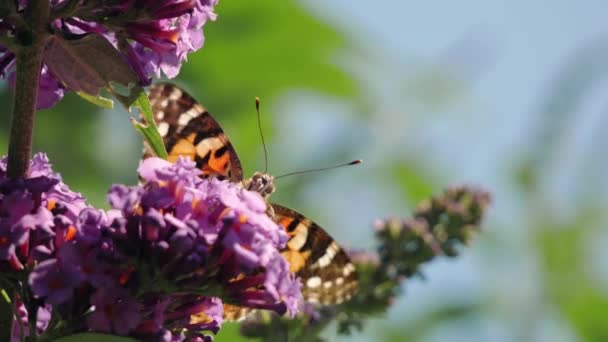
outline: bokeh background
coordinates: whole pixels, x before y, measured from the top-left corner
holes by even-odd
[[[184,67],[177,82],[205,104],[223,126],[238,151],[247,175],[265,167],[254,107],[254,96],[262,98],[262,122],[268,144],[271,173],[278,174],[362,158],[364,165],[280,180],[274,201],[290,206],[315,219],[346,246],[373,248],[371,224],[375,217],[408,216],[417,202],[452,184],[473,184],[492,191],[494,202],[482,233],[458,260],[439,259],[424,268],[425,277],[406,280],[404,293],[385,316],[369,321],[364,332],[343,338],[330,329],[323,335],[332,341],[608,341],[608,213],[608,158],[604,157],[608,142],[604,133],[608,123],[608,4],[603,0],[515,0],[507,2],[474,0],[421,2],[380,0],[371,3],[357,0],[245,1],[222,0],[217,8],[218,20],[205,26],[206,44]],[[104,196],[111,183],[136,183],[135,173],[142,141],[132,128],[125,110],[102,111],[71,94],[54,109],[37,114],[34,150],[46,151],[71,188],[84,193],[94,205],[107,207]],[[3,86],[0,97],[3,114],[0,149],[6,152],[10,95]],[[217,341],[237,341],[237,328],[227,325]]]

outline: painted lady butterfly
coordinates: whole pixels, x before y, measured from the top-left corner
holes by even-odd
[[[251,179],[245,180],[239,159],[231,143],[217,122],[204,107],[183,90],[173,84],[157,84],[152,86],[149,95],[150,101],[159,132],[163,138],[169,161],[174,162],[181,156],[186,156],[195,161],[197,166],[203,173],[205,177],[215,177],[242,184],[246,188],[260,193],[266,200],[275,189],[273,176],[267,173],[255,172]],[[289,263],[292,271],[303,281],[302,292],[306,301],[315,304],[328,305],[338,304],[352,297],[358,287],[357,274],[354,266],[345,252],[325,230],[311,220],[291,209],[275,204],[270,204],[270,213],[276,222],[283,226],[290,238],[282,254]],[[154,154],[147,146],[144,153],[144,158]]]

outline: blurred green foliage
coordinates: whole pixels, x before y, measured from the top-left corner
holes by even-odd
[[[589,266],[589,241],[591,237],[599,235],[606,221],[605,203],[598,202],[589,189],[597,183],[592,179],[581,179],[574,193],[569,194],[572,218],[566,221],[556,212],[551,209],[551,199],[543,192],[542,181],[548,166],[561,154],[560,145],[576,134],[573,128],[580,119],[579,111],[589,93],[606,78],[608,47],[605,43],[595,40],[576,51],[557,75],[539,112],[532,143],[523,154],[523,160],[513,172],[514,177],[526,197],[530,214],[528,220],[536,249],[540,258],[543,272],[542,281],[546,284],[545,295],[549,304],[555,305],[575,331],[575,335],[586,341],[608,341],[608,327],[605,323],[608,310],[608,296],[602,285],[597,283],[594,273]],[[588,151],[579,168],[592,171],[598,155],[593,151]]]

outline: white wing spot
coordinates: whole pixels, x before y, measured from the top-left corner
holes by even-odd
[[[319,303],[319,299],[317,297],[309,296],[310,297],[306,298],[306,301],[313,304],[317,304]]]
[[[335,241],[333,241],[326,251],[326,255],[328,255],[332,260],[335,255],[336,255],[340,247],[339,247]]]
[[[208,138],[201,140],[197,146],[196,144],[196,149],[197,153],[201,156],[205,156],[209,151],[216,150],[225,145],[219,137],[210,137],[212,138]]]
[[[332,287],[332,281],[326,281],[323,283],[323,287],[326,289],[328,289]]]
[[[329,265],[331,261],[331,260],[327,254],[325,254],[320,258],[318,260],[317,265],[319,268],[323,268]]]
[[[321,285],[321,278],[317,276],[308,279],[306,285],[310,288],[315,288]]]
[[[335,281],[337,286],[339,286],[343,284],[344,282],[344,278],[342,277],[338,277]]]
[[[320,258],[319,259],[317,263],[319,268],[322,268],[327,266],[330,264],[334,257],[336,255],[340,248],[334,240],[328,247],[326,250],[324,255]]]
[[[165,137],[168,133],[169,129],[170,128],[168,123],[166,122],[160,122],[157,126],[158,132],[160,133],[161,137]]]
[[[187,114],[192,118],[194,118],[200,115],[204,110],[199,106],[193,106],[184,113]]]
[[[308,234],[308,230],[305,224],[301,223],[299,223],[294,232],[296,233],[292,237],[288,242],[287,246],[288,244],[289,249],[293,250],[298,251],[305,245],[307,238]]]
[[[171,100],[177,100],[182,97],[182,91],[178,88],[175,87],[171,93],[169,94],[167,98]]]
[[[355,271],[354,265],[352,263],[348,263],[344,268],[343,271],[343,275],[346,276],[347,276],[354,271]]]
[[[160,107],[165,108],[168,106],[169,102],[168,98],[165,98],[161,99],[159,103]],[[164,112],[162,113],[163,115],[164,117]]]
[[[185,127],[192,118],[187,112],[182,114],[181,114],[179,118],[178,119],[178,125],[183,127],[184,125]]]

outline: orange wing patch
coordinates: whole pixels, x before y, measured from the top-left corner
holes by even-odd
[[[193,160],[197,163],[197,167],[201,169],[204,175],[209,176],[222,176],[229,179],[231,166],[231,159],[226,145],[227,141],[224,135],[213,137],[204,138],[199,143],[195,145],[197,138],[197,134],[193,133],[176,141],[168,152],[168,161],[175,163],[180,156],[187,157]]]
[[[196,145],[196,152],[202,162],[202,170],[205,175],[211,175],[215,174],[227,177],[229,176],[229,172],[231,165],[230,155],[227,151],[227,140],[223,134],[216,137],[205,138]]]
[[[211,154],[208,164],[204,166],[203,171],[204,174],[217,174],[227,176],[227,172],[229,168],[229,160],[227,155],[223,155],[223,156],[218,158]]]
[[[302,252],[291,250],[285,250],[280,253],[284,258],[290,265],[290,272],[296,273],[305,267],[308,259],[310,258],[311,253],[310,251]]]
[[[182,156],[187,157],[194,160],[197,153],[197,150],[193,143],[194,143],[195,134],[191,134],[187,137],[179,140],[176,143],[168,153],[168,161],[175,163],[181,155]]]
[[[283,216],[285,217],[280,217],[276,222],[287,230],[290,225],[295,219],[294,218]],[[288,233],[289,235],[289,232]]]

